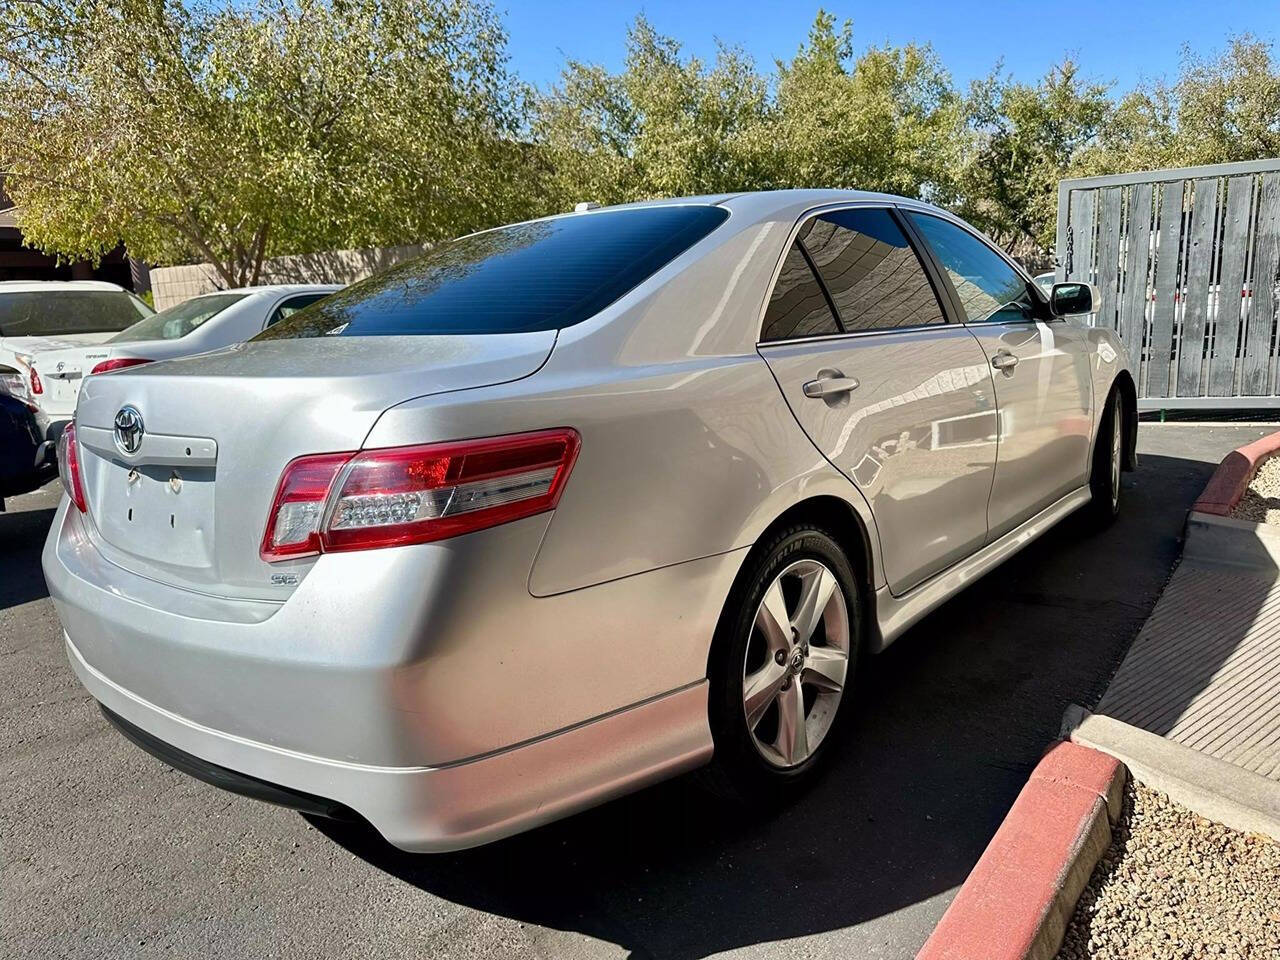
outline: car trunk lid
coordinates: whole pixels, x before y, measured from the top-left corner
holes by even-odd
[[[129,368],[84,379],[76,419],[91,526],[102,553],[115,564],[150,578],[200,592],[242,598],[283,599],[315,560],[311,558],[267,564],[258,551],[275,487],[287,462],[305,454],[358,450],[382,410],[407,399],[521,379],[535,372],[545,361],[555,343],[555,331],[499,335],[326,338],[248,343],[209,354]]]

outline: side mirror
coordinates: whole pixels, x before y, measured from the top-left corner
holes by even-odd
[[[1078,282],[1065,282],[1063,283],[1054,283],[1050,292],[1050,306],[1052,314],[1056,317],[1065,317],[1092,313],[1099,298],[1093,284]]]

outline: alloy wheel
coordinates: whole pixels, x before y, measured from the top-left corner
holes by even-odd
[[[811,757],[830,730],[842,698],[849,666],[850,646],[849,618],[844,593],[832,571],[818,560],[806,559],[794,562],[780,572],[764,593],[753,622],[743,665],[743,711],[752,741],[764,759],[773,766],[784,768],[795,767]]]

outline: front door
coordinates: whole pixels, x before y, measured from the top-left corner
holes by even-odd
[[[970,330],[982,345],[984,358],[992,367],[999,413],[999,448],[988,514],[989,540],[999,537],[1086,482],[1092,405],[1093,401],[1088,345],[1085,330],[1067,321],[1049,318],[1046,305],[1031,288],[1030,282],[1000,254],[975,235],[948,220],[921,213],[907,214],[944,269]]]
[[[991,370],[975,337],[959,324],[947,324],[931,281],[893,213],[883,208],[857,207],[816,216],[804,224],[785,260],[766,313],[760,348],[797,420],[825,457],[855,483],[873,508],[889,588],[898,595],[978,549],[986,542],[986,512],[996,459],[996,409]]]

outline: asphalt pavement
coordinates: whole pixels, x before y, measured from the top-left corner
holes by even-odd
[[[1140,470],[1125,477],[1123,517],[1103,534],[1072,518],[919,624],[864,670],[849,741],[814,788],[787,808],[765,814],[728,810],[685,777],[511,840],[456,855],[412,856],[395,851],[366,829],[339,826],[226,794],[168,769],[111,730],[67,666],[56,619],[39,568],[39,554],[56,500],[57,486],[10,501],[0,525],[0,957],[548,957],[911,957],[917,951],[994,832],[1071,702],[1096,703],[1159,594],[1179,554],[1184,514],[1225,452],[1276,428],[1145,423],[1139,432]]]

